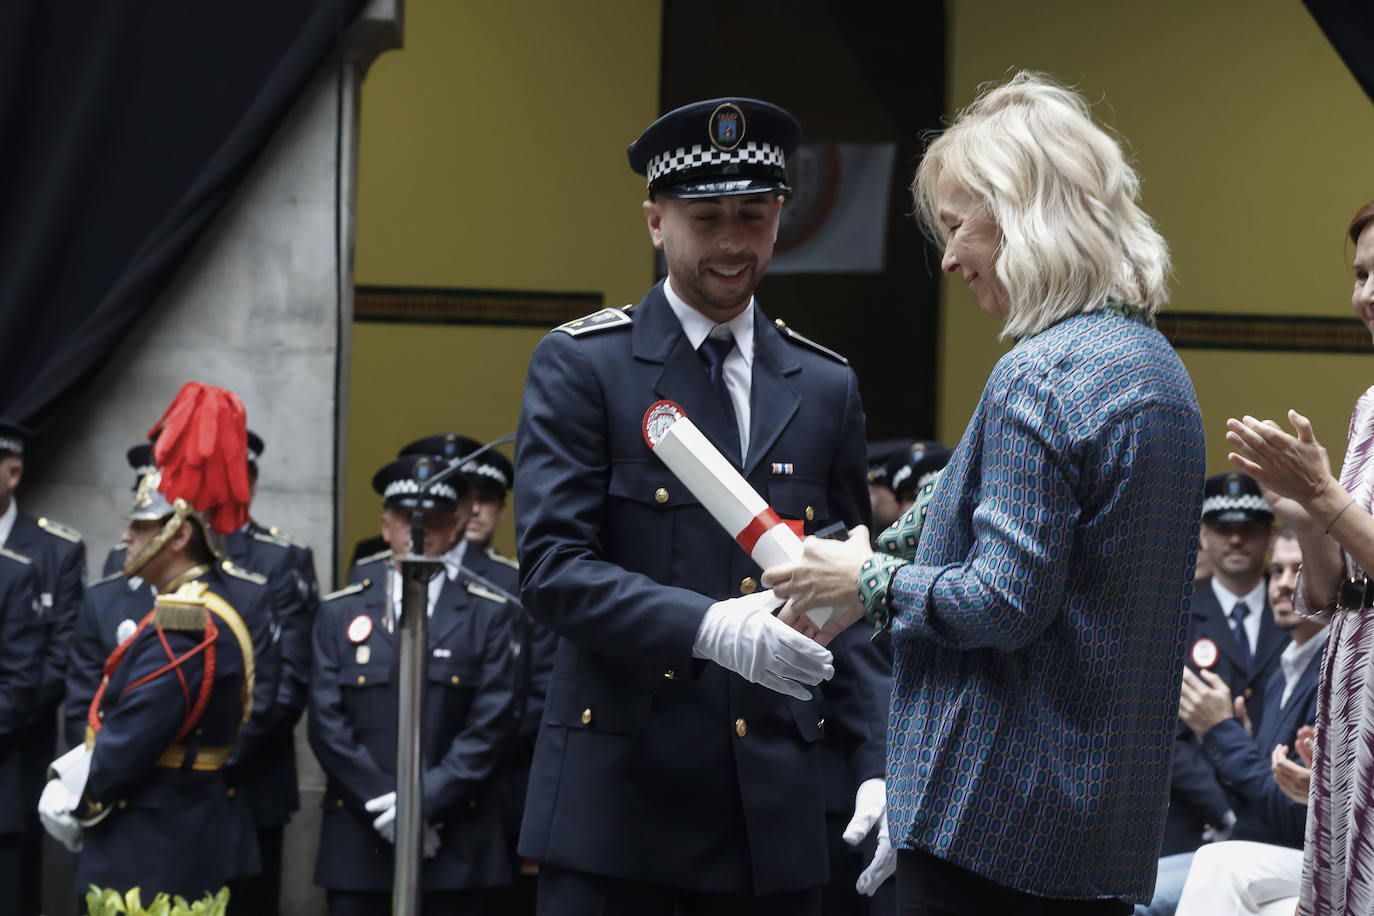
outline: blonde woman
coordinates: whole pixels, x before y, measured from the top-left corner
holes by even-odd
[[[792,599],[784,617],[824,642],[865,614],[892,635],[895,669],[888,765],[890,844],[896,848],[898,913],[1125,913],[1151,895],[1166,806],[1184,634],[1183,607],[1193,572],[1204,471],[1204,438],[1189,375],[1152,320],[1166,297],[1168,248],[1138,204],[1138,179],[1115,140],[1095,124],[1081,97],[1039,75],[1023,73],[982,95],[931,143],[912,183],[918,219],[943,252],[942,269],[962,276],[979,305],[1016,344],[995,366],[968,427],[941,478],[869,553],[867,533],[855,530],[847,542],[808,542],[802,562],[766,571],[764,581]],[[844,609],[819,633],[799,613],[817,605]]]

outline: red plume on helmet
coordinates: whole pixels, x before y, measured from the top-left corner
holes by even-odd
[[[159,489],[170,503],[182,498],[199,512],[213,529],[226,534],[239,529],[248,522],[251,491],[248,475],[245,409],[239,397],[227,390],[195,382],[187,382],[148,436],[158,434],[153,450],[155,463],[162,473]]]

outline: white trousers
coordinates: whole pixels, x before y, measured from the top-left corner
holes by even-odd
[[[1263,914],[1267,916],[1292,916],[1296,912],[1303,858],[1302,849],[1245,841],[1227,841],[1202,846],[1197,851],[1180,898],[1176,916],[1242,916],[1246,914]]]

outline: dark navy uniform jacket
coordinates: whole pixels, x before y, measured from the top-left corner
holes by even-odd
[[[0,548],[0,834],[20,833],[30,812],[29,798],[21,791],[19,742],[21,733],[39,690],[44,664],[45,625],[41,615],[40,580],[31,560],[8,549]]]
[[[78,609],[71,639],[66,681],[66,696],[63,715],[64,740],[69,747],[84,742],[90,704],[98,688],[106,660],[122,640],[132,634],[133,629],[155,605],[156,590],[141,579],[132,581],[115,572],[87,586]]]
[[[135,682],[165,666],[169,659],[151,625],[136,637],[104,692],[102,727],[95,740],[85,800],[111,812],[101,821],[86,830],[77,868],[76,887],[81,893],[91,884],[124,890],[139,885],[147,896],[160,890],[194,899],[216,891],[230,878],[258,870],[256,839],[247,805],[225,780],[224,769],[201,770],[168,765],[167,755],[187,712],[181,681],[171,670],[135,687]],[[203,719],[171,755],[186,763],[196,750],[231,746],[249,736],[252,723],[239,730],[245,662],[237,639],[228,624],[215,617],[218,632],[213,685]],[[238,612],[255,646],[271,624],[265,589],[216,567],[199,578]],[[163,632],[173,652],[183,654],[203,640],[204,632],[168,629]],[[197,655],[180,667],[191,697],[197,696],[205,671],[205,655]],[[87,806],[78,814],[88,817],[95,809]]]
[[[824,801],[817,744],[839,731],[821,722],[832,686],[822,685],[813,701],[794,701],[691,655],[697,630],[710,603],[755,589],[760,570],[647,446],[641,426],[646,409],[661,398],[675,401],[713,443],[730,442],[728,419],[659,284],[627,315],[613,310],[547,335],[536,348],[528,373],[517,437],[516,464],[522,479],[540,484],[515,491],[523,600],[528,610],[562,636],[535,753],[519,847],[521,854],[573,870],[707,892],[765,895],[817,887],[827,880]],[[847,525],[869,522],[864,424],[855,375],[843,359],[793,336],[766,318],[756,302],[749,447],[741,472],[779,515],[820,526],[839,519]],[[855,778],[883,775],[880,743]],[[852,669],[836,658],[837,679]]]
[[[1233,697],[1245,696],[1248,716],[1258,730],[1267,712],[1265,697],[1266,686],[1279,666],[1279,659],[1290,638],[1274,624],[1272,609],[1266,597],[1261,614],[1261,624],[1251,667],[1246,672],[1227,617],[1227,609],[1221,609],[1209,580],[1196,588],[1192,596],[1185,662],[1198,673],[1192,658],[1192,649],[1200,638],[1210,639],[1219,649],[1217,663],[1210,669],[1228,685]],[[1202,753],[1192,732],[1180,720],[1172,767],[1170,801],[1162,848],[1162,856],[1194,850],[1202,844],[1201,834],[1210,826],[1218,824],[1231,804],[1219,781],[1215,767]]]
[[[513,866],[506,843],[501,842],[503,806],[492,790],[491,775],[507,750],[514,718],[516,683],[511,657],[511,616],[502,598],[462,579],[446,581],[428,622],[429,647],[421,747],[423,762],[423,818],[438,829],[442,842],[438,855],[423,861],[421,877],[425,890],[491,887],[512,882]],[[323,599],[314,630],[315,666],[312,673],[309,730],[310,744],[327,777],[314,883],[338,891],[385,891],[393,886],[394,848],[370,826],[376,815],[365,810],[364,802],[394,790],[397,741],[397,644],[385,575],[346,588]]]
[[[228,776],[246,796],[255,823],[264,826],[284,826],[299,805],[293,729],[307,701],[310,663],[310,633],[318,603],[318,587],[310,550],[281,537],[250,520],[248,530],[231,533],[225,537],[226,553],[235,566],[265,578],[270,596],[268,636],[270,647],[254,643],[263,663],[276,659],[276,687],[269,703],[255,703],[255,731],[261,730],[261,739],[251,743],[260,750],[236,758]],[[117,544],[105,561],[105,575],[117,574],[123,567],[127,551]],[[75,715],[84,716],[84,709],[67,711],[69,741]],[[114,612],[105,610],[98,616],[107,617]],[[265,673],[260,669],[258,676],[260,683]]]
[[[29,726],[37,733],[54,736],[56,727],[55,711],[63,696],[69,639],[78,604],[82,596],[85,571],[85,545],[77,532],[44,518],[36,520],[20,510],[4,547],[32,560],[39,577],[39,599],[45,638],[43,676],[39,694],[29,716]],[[55,750],[50,736],[45,747],[49,763]]]
[[[1280,790],[1271,773],[1270,753],[1279,744],[1289,747],[1289,758],[1302,765],[1295,748],[1297,730],[1304,725],[1315,725],[1318,697],[1318,684],[1323,652],[1318,651],[1298,678],[1287,704],[1279,708],[1286,680],[1281,668],[1273,673],[1265,689],[1263,717],[1252,739],[1238,719],[1228,719],[1208,730],[1201,743],[1202,755],[1215,767],[1219,780],[1227,792],[1237,819],[1232,835],[1233,839],[1284,845],[1299,849],[1303,847],[1307,806],[1292,801]]]
[[[255,759],[236,759],[234,776],[247,798],[256,823],[263,826],[282,826],[299,806],[297,770],[295,761],[294,728],[307,703],[311,660],[311,631],[318,606],[318,589],[312,556],[307,549],[250,521],[248,530],[226,536],[226,552],[236,565],[265,576],[272,595],[273,631],[278,643],[281,668],[263,753]]]
[[[551,676],[558,638],[556,633],[536,621],[523,609],[510,604],[512,645],[511,657],[516,685],[515,730],[507,755],[499,764],[493,780],[505,795],[505,832],[512,837],[518,834],[535,741]],[[518,568],[514,561],[489,551],[480,551],[469,544],[462,557],[463,568],[472,572],[518,599],[520,590]],[[362,558],[349,570],[349,585],[367,580],[383,580],[393,553],[388,549]]]

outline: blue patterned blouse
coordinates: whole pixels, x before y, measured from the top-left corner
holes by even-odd
[[[923,849],[1003,885],[1045,897],[1150,900],[1165,816],[1185,628],[1205,468],[1205,442],[1196,398],[1187,371],[1159,331],[1119,314],[1096,312],[1075,316],[1017,344],[995,367],[964,435],[932,494],[923,533],[906,558],[877,555],[865,568],[865,597],[888,610],[896,657],[888,767],[889,815],[894,846]]]

